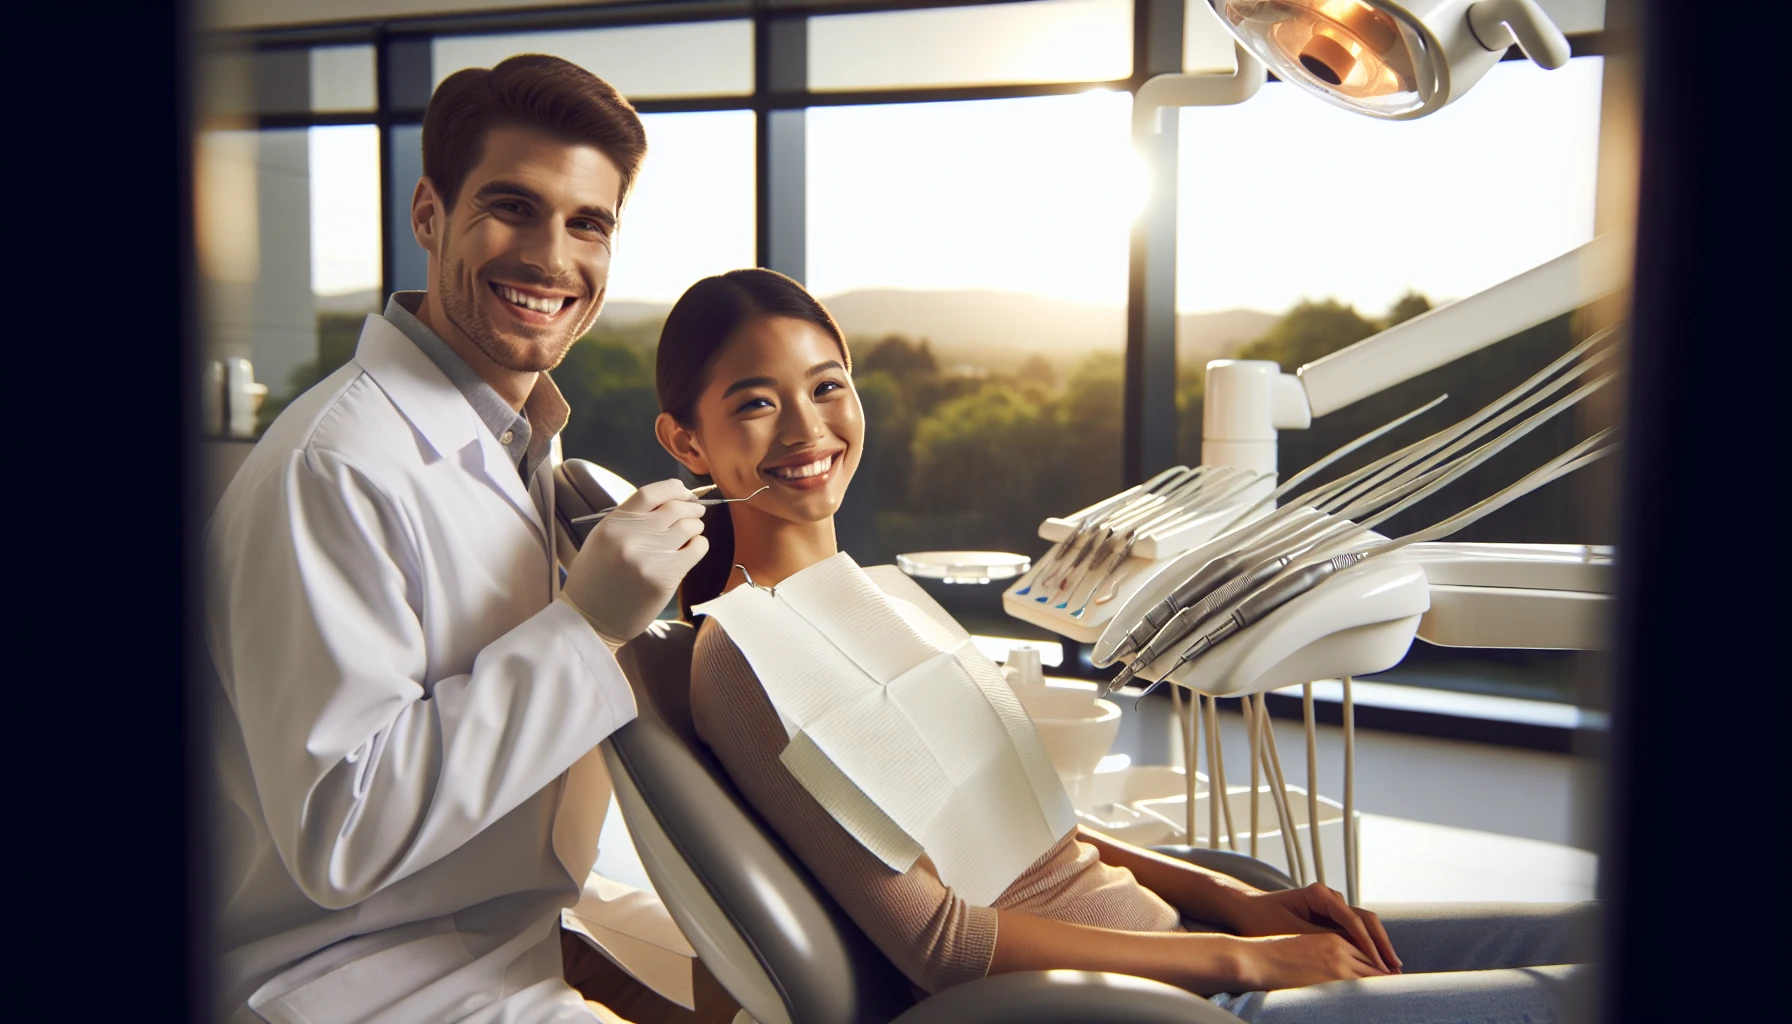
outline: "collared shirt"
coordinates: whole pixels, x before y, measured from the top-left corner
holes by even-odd
[[[460,391],[515,464],[525,485],[547,459],[553,438],[564,428],[569,416],[569,406],[547,373],[541,373],[520,414],[515,410],[428,326],[415,316],[427,293],[420,291],[403,291],[392,294],[383,317],[416,344],[443,372]]]

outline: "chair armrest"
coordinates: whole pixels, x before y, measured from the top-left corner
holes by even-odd
[[[1264,891],[1275,891],[1297,888],[1294,880],[1281,870],[1265,862],[1237,852],[1182,845],[1163,845],[1151,847],[1153,851],[1189,862],[1201,867],[1230,876]]]
[[[897,1017],[889,1024],[1239,1024],[1239,1018],[1186,991],[1161,982],[1120,974],[1060,970],[998,974],[959,985],[933,996]]]

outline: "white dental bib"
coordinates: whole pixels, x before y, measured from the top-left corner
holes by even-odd
[[[864,570],[842,552],[784,580],[772,591],[744,585],[693,610],[716,618],[751,665],[791,739],[779,760],[844,829],[887,865],[900,873],[926,852],[944,882],[972,905],[987,906],[1075,824],[1074,811],[1030,720],[992,662],[978,651],[967,633],[914,582],[890,565]]]

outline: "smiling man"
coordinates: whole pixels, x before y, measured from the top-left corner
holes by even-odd
[[[369,316],[352,361],[292,403],[270,427],[228,489],[206,531],[208,645],[218,680],[212,716],[217,787],[219,1016],[241,1022],[582,1021],[608,1018],[564,981],[560,911],[578,900],[594,861],[609,788],[596,744],[636,714],[630,688],[613,655],[664,608],[680,578],[707,550],[697,503],[677,480],[646,485],[594,530],[562,574],[555,558],[552,470],[569,409],[547,373],[599,316],[621,212],[647,145],[639,117],[611,86],[557,57],[526,56],[449,76],[432,97],[423,126],[423,168],[411,207],[414,238],[429,254],[428,291],[394,294],[383,316]]]

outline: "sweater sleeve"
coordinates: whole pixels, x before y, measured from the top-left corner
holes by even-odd
[[[903,874],[895,872],[851,837],[778,761],[789,740],[774,709],[744,655],[714,620],[706,620],[697,639],[692,672],[692,718],[699,737],[709,746],[744,797],[851,918],[912,983],[931,993],[986,975],[995,948],[997,911],[969,904],[943,883],[925,855]]]

